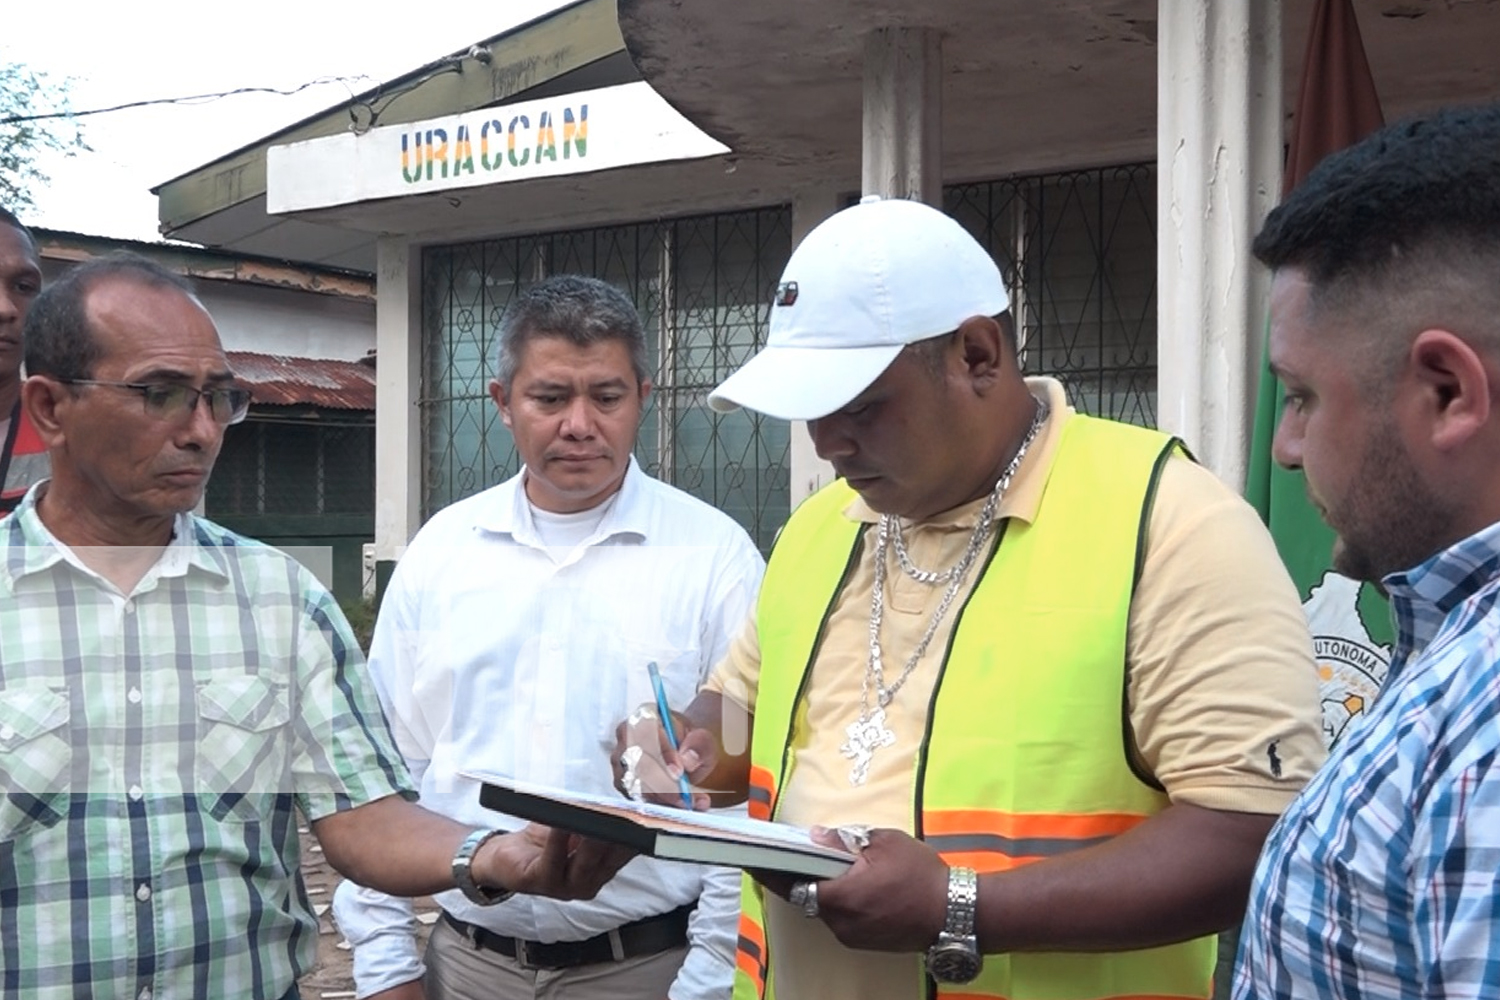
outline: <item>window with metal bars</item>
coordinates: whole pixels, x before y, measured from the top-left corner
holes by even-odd
[[[944,189],[944,206],[999,262],[1011,289],[1024,371],[1059,377],[1067,387],[1071,403],[1083,412],[1153,427],[1156,420],[1156,355],[1155,170],[1149,163],[956,185]]]
[[[789,510],[788,425],[743,411],[721,416],[706,408],[706,393],[763,345],[771,296],[791,249],[789,208],[774,208],[432,248],[423,257],[424,319],[424,515],[512,476],[519,466],[513,445],[487,393],[500,317],[513,295],[545,274],[586,273],[617,284],[636,304],[645,323],[656,384],[635,451],[646,470],[731,513],[766,550]],[[995,255],[1012,290],[1025,371],[1061,377],[1080,411],[1151,425],[1156,415],[1155,168],[1141,164],[956,185],[945,189],[945,208]]]
[[[374,428],[372,419],[350,422],[293,420],[253,418],[226,429],[225,438],[206,491],[205,509],[210,517],[249,515],[369,515],[374,513]]]
[[[766,548],[789,506],[788,426],[752,413],[715,414],[706,407],[707,392],[763,346],[770,300],[790,250],[790,209],[781,207],[434,248],[424,252],[424,386],[421,405],[425,438],[423,516],[499,482],[518,471],[519,459],[486,389],[495,363],[500,316],[514,295],[547,274],[584,273],[616,284],[635,302],[646,329],[654,387],[637,442],[636,457],[649,473],[730,513]]]

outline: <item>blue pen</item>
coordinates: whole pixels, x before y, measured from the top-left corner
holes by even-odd
[[[663,683],[656,662],[648,662],[648,670],[654,690],[658,713],[672,749],[675,753],[679,748]],[[684,806],[689,809],[693,809],[692,787],[685,773],[679,773],[678,779]]]

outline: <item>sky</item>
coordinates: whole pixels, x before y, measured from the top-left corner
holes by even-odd
[[[28,225],[136,240],[159,240],[156,199],[150,189],[384,81],[560,6],[567,0],[500,0],[490,3],[414,4],[367,0],[258,0],[238,6],[210,4],[197,0],[84,0],[55,5],[9,2],[0,32],[0,61],[23,63],[55,80],[69,80],[71,105],[76,112],[142,100],[180,97],[255,86],[288,90],[324,77],[349,77],[349,82],[318,85],[291,96],[252,94],[192,104],[166,104],[83,117],[83,137],[92,150],[69,158],[47,156],[38,164],[51,180],[31,187],[37,208],[22,215]]]

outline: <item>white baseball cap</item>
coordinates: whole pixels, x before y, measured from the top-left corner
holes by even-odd
[[[708,395],[710,408],[724,413],[742,406],[784,420],[810,420],[825,416],[848,404],[880,376],[906,345],[953,331],[972,316],[995,316],[1009,309],[1009,298],[1000,270],[984,248],[952,218],[924,203],[867,196],[858,204],[833,215],[808,233],[793,253],[783,273],[771,312],[766,346]]]

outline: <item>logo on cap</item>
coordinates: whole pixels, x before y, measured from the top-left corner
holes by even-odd
[[[798,297],[798,282],[786,282],[779,285],[775,301],[775,305],[779,307],[788,307],[794,305]]]

